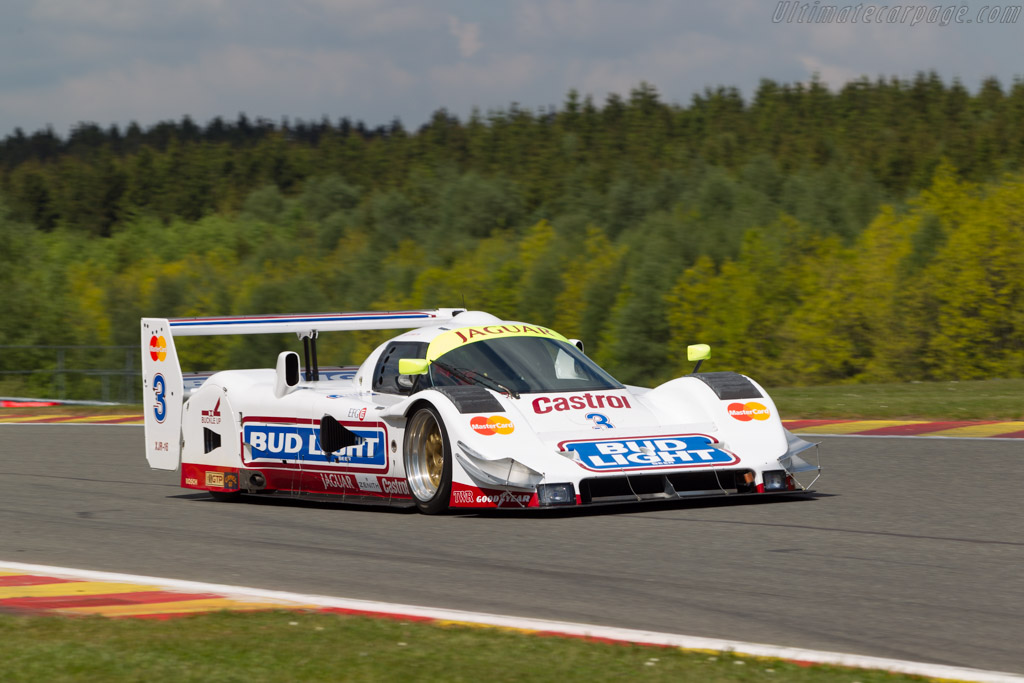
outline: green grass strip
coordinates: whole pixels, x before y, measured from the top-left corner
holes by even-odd
[[[855,384],[803,387],[765,387],[775,401],[783,419],[847,419],[996,420],[1024,420],[1024,379],[992,379],[988,380],[878,384]],[[142,414],[142,406],[133,405],[99,407],[89,406],[69,406],[27,409],[0,409],[0,415],[34,415],[43,416],[54,414],[92,415],[103,414]]]
[[[852,384],[848,385],[787,388],[766,387],[784,419],[811,418],[915,419],[936,420],[1024,420],[1024,379],[994,379],[990,380],[896,384]]]
[[[1024,420],[1024,379],[974,380],[962,382],[913,382],[906,384],[847,384],[832,386],[794,387],[765,387],[775,402],[783,420],[809,419],[920,420]],[[113,407],[86,407],[75,405],[71,407],[28,409],[0,409],[0,415],[142,415],[141,405],[117,405]]]
[[[504,629],[456,626],[318,613],[273,612],[244,614],[223,612],[161,621],[0,614],[0,677],[5,683],[47,681],[236,681],[250,683],[265,681],[555,681],[740,681],[853,682],[922,680],[915,677],[821,665],[805,666],[777,660],[645,646],[613,644],[521,633]]]

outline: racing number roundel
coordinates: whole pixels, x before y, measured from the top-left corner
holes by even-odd
[[[164,361],[167,355],[166,342],[165,338],[162,336],[153,335],[149,343],[149,348],[152,361]]]

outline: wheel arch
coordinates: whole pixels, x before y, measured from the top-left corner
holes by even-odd
[[[401,458],[405,477],[415,505],[422,512],[428,514],[440,514],[450,509],[455,447],[450,430],[450,420],[446,419],[440,407],[430,400],[421,400],[410,403],[405,429],[402,438],[403,445]],[[439,437],[440,444],[433,440],[435,436]],[[432,421],[432,428],[426,425]]]

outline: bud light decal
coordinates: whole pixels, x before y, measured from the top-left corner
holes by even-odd
[[[365,424],[344,426],[362,439],[361,443],[330,453],[325,453],[320,449],[319,428],[303,426],[246,425],[243,430],[243,441],[250,446],[252,461],[268,460],[280,463],[323,463],[347,465],[354,469],[369,469],[388,470],[385,428]]]
[[[710,436],[689,434],[627,439],[599,439],[561,442],[559,450],[574,452],[577,460],[584,468],[594,471],[648,470],[655,469],[720,466],[731,465],[740,462],[736,455],[717,447],[719,443]]]

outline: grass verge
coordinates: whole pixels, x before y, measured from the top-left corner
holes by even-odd
[[[990,380],[893,384],[866,384],[786,388],[766,387],[784,419],[811,418],[913,419],[936,420],[1024,420],[1024,379],[994,379]]]
[[[39,416],[43,417],[54,415],[137,415],[141,418],[144,408],[140,405],[118,404],[116,405],[102,405],[98,406],[88,405],[67,405],[32,407],[16,407],[0,408],[0,415],[19,416]]]
[[[1024,379],[993,379],[987,380],[940,382],[920,382],[897,384],[858,384],[808,387],[766,387],[784,419],[815,418],[831,418],[953,420],[1024,420]],[[139,405],[113,406],[68,406],[37,408],[14,408],[0,409],[0,415],[57,415],[142,414],[143,407]]]
[[[527,634],[496,628],[477,628],[315,613],[270,612],[249,614],[221,613],[161,621],[0,615],[0,673],[5,682],[36,681],[319,681],[587,681],[627,680],[688,682],[777,680],[813,683],[843,681],[906,681],[922,679],[883,672],[824,666],[806,666],[775,660],[644,646],[610,644]]]

